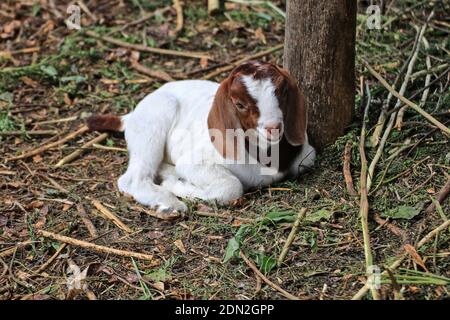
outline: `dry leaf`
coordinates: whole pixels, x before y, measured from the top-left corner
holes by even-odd
[[[154,288],[160,291],[164,291],[165,287],[164,283],[160,281],[157,282],[156,281],[153,285],[153,289]]]
[[[3,33],[1,34],[0,35],[1,38],[7,38],[12,37],[15,30],[21,26],[21,21],[19,20],[14,20],[9,23],[3,26]]]
[[[87,290],[86,292],[86,296],[87,296],[89,300],[97,300],[97,298],[95,294],[91,290]]]
[[[54,22],[51,20],[49,20],[42,28],[42,32],[45,33],[47,33],[53,30],[55,26]]]
[[[6,226],[6,225],[8,221],[8,217],[4,216],[5,215],[0,215],[0,227]]]
[[[64,212],[68,211],[72,206],[74,204],[71,204],[65,203],[62,210]]]
[[[46,222],[46,216],[42,216],[33,226],[37,229],[42,229],[42,226],[43,228]]]
[[[404,248],[412,258],[415,262],[415,263],[419,265],[420,265],[427,273],[428,271],[423,260],[417,252],[415,248],[409,244],[405,244],[407,245],[404,245]]]
[[[125,278],[129,283],[134,284],[139,282],[139,278],[136,273],[128,273]]]
[[[34,163],[38,163],[42,161],[42,157],[38,154],[36,155],[32,158]]]
[[[208,58],[206,57],[201,57],[200,60],[200,66],[202,69],[206,69],[208,66]]]
[[[265,36],[261,27],[259,27],[255,30],[254,34],[255,38],[259,40],[264,44],[267,44],[267,41]]]
[[[68,291],[66,299],[68,300],[72,299],[77,295],[82,292],[86,292],[88,288],[86,280],[88,270],[89,266],[82,271],[71,259],[68,259],[68,263],[69,265],[67,270],[67,274],[69,275],[67,279],[67,283]]]
[[[30,276],[30,274],[20,270],[18,270],[16,274],[16,277],[21,280],[24,281],[26,281]]]
[[[236,227],[238,227],[242,225],[243,223],[242,221],[238,219],[234,219],[231,225],[231,226]]]
[[[140,52],[138,51],[131,51],[130,60],[131,61],[137,61],[135,62],[139,61],[140,56]]]
[[[244,27],[244,24],[239,22],[233,21],[226,21],[221,24],[221,26],[227,31],[233,31]]]
[[[67,105],[71,106],[73,103],[73,101],[72,101],[67,93],[64,93],[64,97],[63,99],[66,105]]]
[[[26,84],[34,88],[36,88],[38,86],[38,82],[26,76],[24,76],[19,79],[24,82]]]
[[[149,231],[146,235],[150,240],[151,238],[151,240],[160,238],[164,236],[164,233],[160,231]]]
[[[184,255],[186,252],[186,251],[185,247],[183,243],[180,239],[179,239],[175,241],[174,244]]]
[[[40,200],[35,200],[33,201],[26,206],[27,209],[42,208],[44,206],[44,202]]]

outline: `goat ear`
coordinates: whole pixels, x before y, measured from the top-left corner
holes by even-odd
[[[294,146],[304,145],[307,125],[307,113],[304,96],[298,85],[296,80],[291,76],[287,70],[280,68],[278,68],[284,78],[285,93],[284,98],[284,102],[281,107],[283,114],[285,129],[285,134],[287,141]]]
[[[216,149],[224,158],[237,160],[238,154],[238,150],[240,150],[238,144],[238,138],[230,137],[236,129],[241,128],[241,124],[231,100],[229,92],[230,92],[230,87],[231,79],[227,78],[221,83],[213,101],[213,105],[209,113],[207,121],[211,141]]]

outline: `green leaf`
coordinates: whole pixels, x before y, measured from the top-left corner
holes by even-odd
[[[240,246],[239,242],[237,241],[235,237],[234,237],[230,239],[227,246],[224,259],[224,263],[228,262],[231,258],[235,256],[236,252],[239,250]]]
[[[250,226],[244,224],[240,226],[240,227],[233,238],[230,239],[227,246],[224,259],[224,263],[229,261],[229,260],[235,256],[237,256],[237,252],[239,251],[241,244],[242,241],[246,233],[250,230]]]
[[[107,139],[106,144],[108,147],[113,147],[114,145],[114,141],[111,139]]]
[[[394,219],[411,219],[416,216],[420,213],[421,209],[409,206],[400,206],[387,211],[382,213],[381,216],[384,217],[388,217]]]
[[[170,279],[172,278],[170,274],[168,274],[164,268],[160,268],[160,269],[147,273],[146,276],[152,280],[156,282],[158,281],[165,282],[168,280],[172,280]]]
[[[36,17],[40,11],[41,9],[40,5],[38,4],[34,4],[32,8],[32,16]]]
[[[236,233],[235,236],[236,240],[240,243],[245,235],[250,229],[250,226],[245,224],[242,224]]]
[[[85,77],[81,76],[65,76],[67,77],[62,77],[60,80],[63,82],[75,81],[76,83],[80,83],[85,81],[86,79]]]
[[[52,66],[41,66],[40,68],[43,72],[49,76],[54,77],[58,74],[57,70]]]
[[[256,257],[255,261],[259,268],[262,273],[267,274],[274,269],[277,263],[276,259],[272,256],[268,256],[263,253],[264,252],[259,252]]]
[[[332,216],[332,212],[326,209],[322,209],[320,210],[315,212],[311,214],[306,215],[305,220],[305,221],[312,222],[318,222],[322,220],[330,220],[330,219]]]
[[[268,221],[275,223],[279,223],[284,222],[290,223],[294,222],[296,217],[295,216],[294,212],[290,211],[273,211],[269,213],[265,216],[265,220]]]
[[[13,99],[13,94],[10,92],[4,92],[0,94],[0,100],[11,103]]]

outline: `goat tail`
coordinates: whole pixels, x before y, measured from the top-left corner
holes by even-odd
[[[87,125],[90,131],[97,131],[102,132],[106,131],[121,132],[125,130],[124,117],[112,115],[93,115],[87,119]]]

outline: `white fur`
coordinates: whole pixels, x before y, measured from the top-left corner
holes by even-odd
[[[211,142],[208,132],[207,119],[219,84],[202,80],[188,80],[168,83],[147,96],[139,103],[134,111],[122,118],[130,157],[127,172],[117,181],[120,191],[130,194],[140,203],[156,208],[161,211],[186,211],[188,207],[176,197],[194,198],[225,203],[238,198],[249,188],[267,185],[285,178],[289,174],[297,175],[299,164],[312,165],[315,157],[314,149],[306,142],[301,153],[289,172],[275,172],[271,175],[263,175],[261,169],[265,168],[260,163],[246,164],[226,163]],[[261,114],[260,122],[263,126],[266,121],[280,121],[282,117],[271,80],[256,81],[246,78],[245,83],[250,93],[258,103]],[[155,181],[161,180],[159,186]]]
[[[265,127],[272,124],[282,123],[282,113],[279,107],[279,103],[275,93],[275,87],[270,79],[255,80],[251,75],[241,77],[246,88],[251,97],[256,101],[260,112],[260,116],[258,121],[258,125],[256,129],[260,136],[267,139],[267,134]],[[279,138],[282,138],[282,128],[279,133]]]

